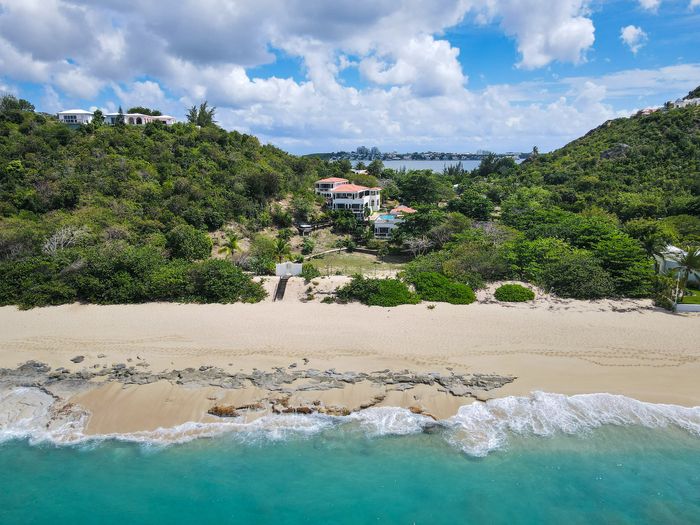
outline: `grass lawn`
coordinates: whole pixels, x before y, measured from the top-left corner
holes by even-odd
[[[687,289],[686,294],[682,301],[682,304],[700,304],[700,290],[694,289]]]
[[[339,272],[343,275],[352,275],[357,273],[369,276],[376,272],[380,272],[401,270],[409,258],[388,255],[383,261],[372,255],[354,252],[353,253],[339,252],[326,255],[322,257],[313,259],[310,262],[320,271],[322,275],[334,275]]]

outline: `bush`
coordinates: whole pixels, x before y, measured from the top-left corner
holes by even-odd
[[[312,253],[315,247],[315,242],[313,238],[309,237],[305,237],[303,241],[301,249],[301,253],[304,255],[308,255]]]
[[[497,300],[503,302],[524,302],[534,300],[535,294],[532,290],[523,286],[516,284],[506,284],[497,288],[494,295]]]
[[[313,264],[309,263],[304,263],[302,266],[302,271],[301,275],[307,283],[313,279],[320,276],[320,272]]]
[[[237,267],[228,261],[220,260],[208,260],[197,264],[192,270],[193,293],[192,300],[199,302],[207,302],[230,303],[241,301],[246,302],[258,302],[265,297],[266,293],[261,285],[254,282]]]
[[[188,224],[183,224],[175,227],[168,232],[166,236],[167,242],[167,247],[170,251],[173,258],[179,258],[191,261],[208,258],[211,254],[212,242],[210,238],[203,232]]]
[[[472,289],[468,286],[464,284],[452,281],[443,275],[435,272],[422,272],[413,277],[412,281],[420,298],[427,301],[446,302],[452,304],[470,304],[474,302],[476,298]]]
[[[598,261],[588,252],[584,250],[576,250],[546,267],[543,271],[543,284],[547,290],[561,297],[580,299],[598,299],[612,295],[614,291],[614,284],[610,275],[603,269]]]
[[[416,304],[420,302],[420,298],[414,293],[410,291],[405,283],[397,279],[368,279],[356,274],[351,282],[338,290],[337,295],[338,299],[342,302],[357,301],[370,306],[379,306],[392,307],[404,304]]]

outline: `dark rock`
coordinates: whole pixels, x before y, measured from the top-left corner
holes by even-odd
[[[84,361],[85,357],[81,355],[79,355],[69,360],[72,361],[74,363],[80,363]]]

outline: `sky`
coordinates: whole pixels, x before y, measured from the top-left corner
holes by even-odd
[[[217,107],[216,118],[222,127],[256,135],[262,140],[296,154],[357,149],[362,145],[388,151],[529,151],[536,145],[541,152],[557,148],[606,121],[682,96],[700,84],[700,0],[0,0],[0,90],[31,100],[39,110],[51,113],[73,108],[113,110],[143,105],[183,119],[187,107],[205,100]]]

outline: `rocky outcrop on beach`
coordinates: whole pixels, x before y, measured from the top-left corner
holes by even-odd
[[[445,372],[417,372],[406,369],[397,371],[387,369],[369,372],[341,371],[334,369],[320,370],[313,368],[303,368],[292,362],[288,367],[276,367],[270,370],[254,369],[250,372],[230,372],[218,367],[210,366],[151,372],[146,362],[95,365],[77,370],[70,370],[62,367],[54,369],[43,363],[30,361],[14,369],[0,368],[0,387],[33,387],[63,398],[111,382],[127,385],[146,385],[163,381],[186,388],[200,388],[217,387],[226,391],[254,388],[266,393],[258,402],[239,405],[213,404],[207,414],[219,417],[236,417],[250,413],[305,414],[316,413],[337,416],[347,415],[353,411],[369,408],[382,403],[389,393],[401,393],[420,387],[429,387],[432,391],[458,398],[484,399],[486,392],[498,389],[515,380],[515,377],[490,374]],[[352,406],[322,402],[318,399],[323,393],[356,387],[367,387],[368,392],[373,392],[366,400]],[[420,406],[410,408],[415,413],[425,413]],[[298,401],[300,397],[307,401]]]

